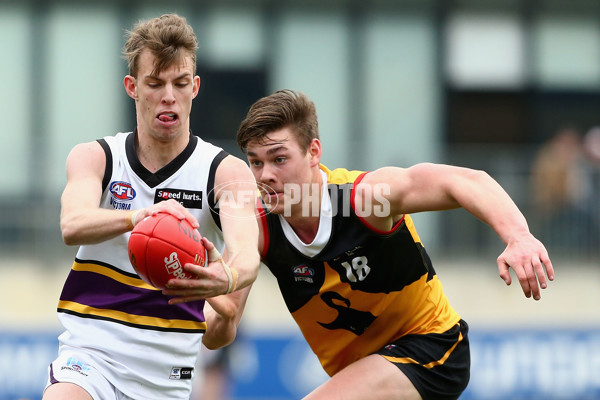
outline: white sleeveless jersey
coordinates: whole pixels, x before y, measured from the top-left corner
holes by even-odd
[[[203,312],[204,300],[176,305],[168,305],[168,297],[142,281],[131,266],[127,250],[129,232],[99,244],[81,246],[63,289],[58,306],[59,319],[66,330],[59,338],[61,346],[86,352],[100,371],[117,389],[133,399],[189,399],[193,371],[200,349],[201,338],[206,328]],[[129,132],[97,140],[105,150],[107,161],[100,207],[108,209],[139,209],[170,198],[180,201],[199,221],[201,234],[209,239],[222,251],[224,242],[214,207],[213,189],[215,172],[219,163],[227,154],[223,150],[192,135],[186,149],[168,165],[152,174],[142,166],[137,157],[134,146],[135,133]]]

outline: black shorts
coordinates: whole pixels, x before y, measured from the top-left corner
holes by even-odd
[[[416,388],[424,400],[457,400],[467,386],[470,376],[470,352],[468,338],[468,324],[461,319],[458,324],[443,334],[407,335],[385,346],[375,353],[381,355],[396,366],[406,375]]]

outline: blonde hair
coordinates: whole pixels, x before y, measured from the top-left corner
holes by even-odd
[[[137,78],[139,58],[144,49],[149,49],[156,58],[153,73],[157,75],[170,66],[180,61],[186,56],[192,57],[194,75],[196,71],[196,55],[198,47],[198,41],[193,29],[187,22],[185,18],[175,14],[165,14],[159,17],[148,20],[142,20],[137,23],[132,30],[126,32],[127,40],[123,48],[123,56],[128,62],[129,74]]]

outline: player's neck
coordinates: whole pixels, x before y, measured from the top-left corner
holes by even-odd
[[[159,170],[168,164],[180,154],[185,149],[189,142],[189,134],[180,134],[175,140],[169,141],[165,141],[157,140],[148,135],[140,134],[138,131],[136,138],[136,152],[139,160],[146,169],[153,173]]]
[[[303,243],[308,244],[312,243],[317,235],[319,227],[320,219],[319,215],[315,216],[303,217],[284,217],[294,231],[298,237]]]

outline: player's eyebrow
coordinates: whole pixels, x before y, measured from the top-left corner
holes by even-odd
[[[266,152],[267,155],[271,155],[278,152],[282,150],[284,151],[288,150],[286,146],[284,145],[280,145],[273,147],[269,148]],[[256,157],[257,155],[255,152],[249,151],[248,150],[247,155],[250,156]]]
[[[156,75],[151,74],[144,77],[144,79],[147,79],[159,81],[163,81],[165,80]],[[191,73],[187,72],[186,72],[174,78],[174,80],[180,80],[182,79],[191,77]]]

